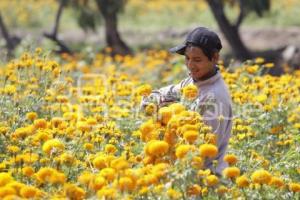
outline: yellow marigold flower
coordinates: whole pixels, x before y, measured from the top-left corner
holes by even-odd
[[[182,195],[181,193],[171,188],[167,190],[167,194],[170,199],[181,199]]]
[[[117,148],[113,145],[111,144],[107,144],[105,147],[105,152],[109,154],[114,154],[117,150]]]
[[[20,150],[20,148],[16,146],[12,145],[8,145],[10,146],[7,146],[7,151],[13,154],[15,154],[19,152]]]
[[[9,131],[9,127],[4,126],[0,126],[0,134],[5,135],[7,135],[5,134]]]
[[[151,85],[147,84],[143,85],[137,88],[137,94],[141,96],[147,96],[152,92],[152,88]]]
[[[106,157],[102,156],[97,156],[93,161],[93,166],[98,169],[99,169],[99,170],[107,167],[108,165],[106,159]]]
[[[214,186],[218,184],[219,182],[219,180],[217,176],[213,175],[210,175],[205,178],[205,182],[207,186]]]
[[[196,196],[201,194],[202,189],[201,186],[197,185],[199,184],[195,184],[191,186],[188,188],[187,194],[190,196],[195,195],[196,195]]]
[[[265,103],[266,102],[268,98],[265,94],[260,94],[262,95],[258,95],[255,99],[257,102],[261,103]]]
[[[48,180],[54,172],[54,169],[52,168],[45,167],[47,168],[41,168],[35,175],[38,180],[43,183],[44,182]]]
[[[85,197],[85,191],[81,188],[73,184],[66,184],[64,188],[65,195],[70,199],[84,199]]]
[[[149,103],[145,108],[145,113],[148,115],[152,115],[154,112],[155,114],[155,112],[157,109],[157,105],[153,103]]]
[[[167,125],[172,116],[172,114],[173,114],[171,109],[168,107],[163,107],[159,109],[159,115],[160,121],[163,123],[161,124]]]
[[[241,188],[246,187],[248,187],[250,183],[250,181],[247,177],[243,175],[243,176],[238,177],[236,178],[236,182],[237,186]]]
[[[180,159],[182,158],[190,151],[191,147],[190,145],[181,145],[177,147],[175,153],[176,157]]]
[[[265,59],[261,57],[257,57],[255,60],[256,65],[257,64],[261,64],[265,62]]]
[[[151,120],[150,120],[146,122],[141,125],[139,129],[141,133],[141,140],[145,142],[146,141],[150,139],[151,138],[151,134],[153,130],[154,132],[155,126]]]
[[[199,177],[203,177],[207,176],[211,174],[211,170],[210,169],[202,170],[203,169],[199,170],[197,174]]]
[[[183,135],[184,139],[190,143],[190,144],[194,143],[197,139],[199,135],[199,132],[198,131],[190,130],[189,131],[185,131]]]
[[[112,181],[115,179],[116,174],[116,170],[112,168],[105,168],[100,171],[100,175],[104,177],[105,178],[107,179],[105,180]]]
[[[22,170],[23,175],[28,176],[26,177],[31,177],[34,173],[34,169],[31,167],[23,167]]]
[[[198,90],[197,86],[193,85],[195,84],[191,84],[182,88],[182,93],[183,97],[189,100],[194,100],[198,95]]]
[[[35,112],[30,112],[26,114],[26,117],[27,119],[32,121],[36,119],[37,117],[37,113]]]
[[[206,196],[208,193],[208,188],[206,187],[204,188],[203,188],[201,192],[202,196]]]
[[[64,184],[66,180],[66,178],[64,174],[64,173],[59,172],[55,170],[50,177],[49,182],[53,184]]]
[[[237,163],[238,159],[237,158],[234,154],[228,154],[224,156],[224,161],[228,163],[229,165],[233,165]]]
[[[97,192],[97,197],[98,195],[99,199],[115,199],[115,197],[117,193],[116,189],[115,188],[103,187],[102,189]]]
[[[236,167],[228,167],[223,170],[223,175],[227,178],[234,178],[239,176],[240,174],[240,169]]]
[[[60,140],[56,139],[52,139],[47,141],[43,144],[42,148],[43,152],[44,152],[49,155],[53,152],[60,152],[64,150],[64,145]]]
[[[277,177],[272,177],[271,181],[270,181],[269,185],[276,186],[274,187],[280,188],[284,186],[285,184],[283,180],[281,178]]]
[[[17,193],[15,189],[11,187],[5,186],[4,187],[0,187],[0,197],[1,199],[10,195],[16,195]]]
[[[122,177],[119,179],[119,183],[118,185],[120,190],[123,191],[133,191],[135,187],[134,181],[129,177]]]
[[[121,157],[122,158],[118,158],[111,161],[111,167],[117,170],[123,170],[129,168],[129,164],[125,159]]]
[[[94,145],[91,143],[85,143],[84,146],[85,149],[89,151],[92,151],[94,149]]]
[[[0,172],[0,187],[4,186],[12,181],[13,181],[13,179],[11,175],[12,174],[2,172],[1,174]]]
[[[192,158],[192,163],[191,163],[193,167],[199,169],[203,168],[204,162],[203,158],[200,157],[200,156],[196,156]]]
[[[289,186],[289,190],[293,192],[300,192],[300,183],[290,183]]]
[[[209,133],[205,135],[205,139],[206,143],[212,144],[215,145],[217,144],[217,138],[216,134],[210,133]]]
[[[76,160],[72,154],[68,153],[65,153],[61,154],[60,158],[60,162],[63,164],[70,165],[72,165]]]
[[[160,156],[164,155],[168,152],[169,148],[169,144],[167,142],[158,140],[153,140],[148,143],[147,142],[146,149],[146,154],[150,155],[151,156]]]
[[[229,191],[229,189],[223,185],[222,185],[218,187],[217,192],[219,195],[222,195]]]
[[[77,181],[78,179],[78,182],[82,184],[82,185],[89,186],[89,184],[93,181],[94,177],[94,176],[91,172],[85,171],[78,177]]]
[[[64,122],[64,118],[58,117],[53,117],[51,120],[52,127],[58,128],[60,124],[62,124]]]
[[[39,193],[41,192],[36,188],[32,186],[25,186],[21,188],[20,193],[21,197],[26,198],[33,198],[38,196],[38,192]]]
[[[275,66],[274,63],[267,63],[263,65],[265,66],[263,67],[268,68],[273,68]]]
[[[181,113],[181,112],[186,110],[185,106],[179,103],[174,103],[170,105],[169,104],[169,108],[173,111],[171,112],[176,115],[177,114]]]
[[[216,146],[211,144],[201,144],[199,148],[200,156],[204,157],[213,158],[217,156],[218,150]]]
[[[86,123],[88,122],[83,122],[81,121],[77,123],[77,127],[80,131],[85,132],[89,132],[92,128],[92,126],[88,124]]]
[[[268,184],[271,180],[272,176],[271,175],[268,171],[261,169],[260,170],[256,170],[256,171],[252,173],[251,178],[254,183],[263,184]]]
[[[44,119],[38,119],[34,120],[34,124],[33,122],[35,128],[38,129],[43,129],[47,127],[47,121]]]
[[[105,178],[101,176],[96,176],[96,177],[90,185],[90,188],[94,190],[95,191],[99,190],[104,186],[107,184]]]

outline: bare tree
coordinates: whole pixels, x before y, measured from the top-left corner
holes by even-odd
[[[3,20],[1,12],[0,13],[0,27],[3,38],[5,39],[6,45],[8,56],[9,57],[13,56],[12,55],[12,53],[15,48],[21,41],[21,39],[20,38],[16,36],[10,35],[6,25]]]
[[[50,33],[44,33],[44,36],[53,41],[57,43],[57,44],[60,48],[60,53],[71,53],[71,51],[67,46],[62,40],[58,39],[58,32],[60,20],[63,12],[63,10],[67,4],[68,0],[60,0],[59,3],[59,7],[56,16],[55,21],[52,32]]]
[[[237,59],[241,60],[245,60],[253,57],[253,53],[246,47],[242,40],[240,36],[239,31],[240,26],[245,18],[250,12],[254,12],[260,17],[262,17],[263,12],[270,9],[270,0],[231,0],[226,2],[230,3],[234,5],[238,4],[240,12],[235,22],[233,23],[230,22],[225,13],[224,6],[225,0],[206,0],[220,28],[232,49],[234,55]]]

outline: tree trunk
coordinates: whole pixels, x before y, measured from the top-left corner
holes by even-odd
[[[52,33],[44,33],[44,36],[49,39],[55,42],[60,47],[60,51],[59,49],[58,53],[72,53],[72,52],[64,42],[58,39],[57,35],[60,21],[64,7],[66,6],[67,0],[61,0],[60,3],[58,10],[56,15],[55,22]]]
[[[132,54],[131,50],[122,39],[118,31],[117,24],[118,21],[116,12],[110,12],[109,9],[110,9],[108,5],[100,5],[100,3],[97,3],[99,9],[105,21],[105,32],[106,42],[108,47],[112,48],[112,55],[120,54],[121,55],[125,55]]]
[[[242,61],[253,58],[252,54],[247,48],[242,41],[239,34],[238,29],[240,23],[239,22],[237,26],[230,24],[229,20],[226,18],[222,2],[218,0],[207,0],[207,4],[208,3],[213,14],[220,28],[228,42],[232,49],[234,56],[238,59]]]
[[[20,43],[21,39],[17,37],[13,36],[10,36],[10,35],[2,18],[1,12],[0,14],[0,27],[2,34],[3,38],[4,37],[6,44],[7,51],[8,55],[8,57],[11,57],[12,56],[12,52],[19,43]]]

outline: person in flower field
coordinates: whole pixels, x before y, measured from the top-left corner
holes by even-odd
[[[150,99],[156,99],[160,107],[171,103],[180,101],[181,90],[187,86],[192,85],[197,87],[197,94],[191,109],[200,112],[203,118],[203,121],[212,128],[212,131],[217,137],[218,156],[214,159],[217,160],[217,166],[213,166],[214,162],[211,160],[205,163],[205,167],[220,175],[223,169],[227,167],[227,163],[223,160],[229,141],[232,124],[232,104],[230,94],[217,65],[220,51],[222,48],[221,40],[216,33],[204,27],[198,27],[188,33],[184,43],[170,49],[170,52],[179,54],[185,56],[185,63],[189,73],[188,77],[183,80],[178,84],[166,86],[158,90],[154,90],[148,97],[143,99],[142,104],[142,108],[149,104]]]

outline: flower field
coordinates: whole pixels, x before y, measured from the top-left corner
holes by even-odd
[[[140,108],[142,98],[149,95],[151,90],[181,80],[186,74],[182,57],[169,55],[166,51],[150,51],[132,56],[116,56],[112,58],[101,53],[94,56],[82,55],[70,56],[66,55],[51,57],[38,48],[35,52],[24,54],[19,58],[1,66],[0,91],[0,199],[155,199],[300,199],[300,70],[276,78],[265,73],[274,65],[266,62],[261,58],[246,62],[238,68],[220,66],[223,77],[231,92],[234,114],[232,134],[227,154],[224,159],[230,165],[223,172],[222,176],[218,176],[203,167],[205,160],[214,158],[217,154],[216,137],[204,123],[199,113],[189,110],[189,105],[196,88],[183,89],[181,101],[161,108],[153,102],[144,109]]]

